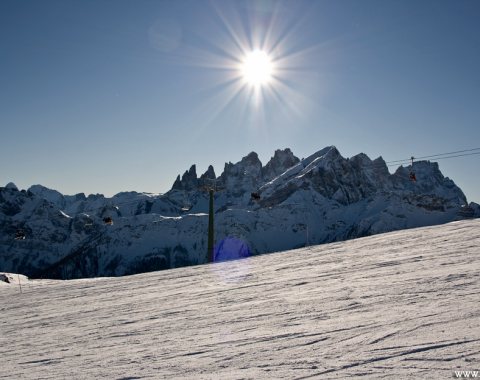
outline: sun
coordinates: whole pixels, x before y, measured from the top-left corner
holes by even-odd
[[[259,87],[267,84],[271,81],[273,68],[272,62],[270,58],[266,52],[261,50],[254,50],[246,55],[242,63],[241,67],[241,71],[244,81],[249,84],[255,87]]]

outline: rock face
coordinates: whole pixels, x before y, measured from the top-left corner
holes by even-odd
[[[184,190],[188,191],[191,190],[195,190],[198,186],[198,180],[196,172],[196,165],[192,165],[190,169],[184,173],[180,181],[180,176],[178,176],[172,188],[178,190]]]
[[[109,199],[100,194],[67,196],[39,185],[20,191],[12,182],[0,190],[0,266],[4,271],[24,273],[31,277],[68,278],[129,274],[203,263],[207,256],[208,195],[204,185],[215,186],[215,234],[218,257],[236,257],[233,246],[242,247],[242,253],[257,254],[346,239],[406,228],[437,224],[464,218],[480,217],[480,206],[474,203],[467,204],[464,194],[450,179],[443,176],[437,164],[424,161],[415,162],[416,182],[409,181],[409,168],[400,167],[391,175],[382,157],[372,160],[364,154],[344,159],[335,147],[327,147],[300,161],[289,149],[275,151],[270,161],[263,167],[256,153],[252,152],[235,164],[226,163],[222,174],[217,177],[212,166],[198,178],[195,165],[176,179],[170,191],[160,196],[134,192],[120,193]],[[253,192],[259,195],[258,199],[251,198]],[[110,217],[114,224],[105,223]]]
[[[263,181],[267,182],[282,174],[288,169],[293,166],[297,164],[300,160],[295,156],[293,154],[289,148],[282,150],[276,150],[273,157],[271,159],[262,169],[262,177]]]

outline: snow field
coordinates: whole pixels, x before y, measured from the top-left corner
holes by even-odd
[[[22,284],[23,294],[19,292],[18,284],[0,286],[0,367],[11,379],[88,379],[97,378],[120,379],[249,379],[345,378],[363,376],[367,378],[407,378],[418,377],[451,378],[454,370],[480,370],[480,219],[437,226],[400,231],[355,240],[266,255],[230,262],[177,269],[125,277],[65,281],[35,280]]]

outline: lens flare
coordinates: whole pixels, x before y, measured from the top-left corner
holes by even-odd
[[[251,256],[251,252],[249,246],[243,240],[233,237],[226,237],[216,244],[214,250],[214,262],[220,262],[234,260]]]
[[[216,244],[214,250],[214,260],[216,264],[211,266],[211,268],[223,283],[237,283],[245,281],[249,278],[251,274],[250,261],[245,259],[251,256],[251,251],[248,245],[244,240],[234,237],[226,237]]]

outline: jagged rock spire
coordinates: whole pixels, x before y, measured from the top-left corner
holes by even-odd
[[[262,169],[262,175],[264,181],[268,181],[276,177],[284,172],[291,167],[297,164],[300,160],[293,154],[289,148],[282,150],[276,150],[273,157],[270,160]]]
[[[193,190],[197,188],[198,186],[198,180],[196,172],[196,166],[195,164],[191,166],[189,170],[185,172],[180,181],[180,176],[177,176],[177,178],[172,187],[172,189],[181,190]]]
[[[204,174],[201,175],[200,179],[215,179],[216,177],[214,169],[212,165],[209,165],[209,166],[207,170]]]

